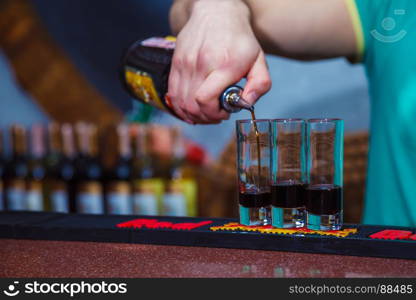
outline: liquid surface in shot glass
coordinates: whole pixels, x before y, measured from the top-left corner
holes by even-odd
[[[335,215],[341,211],[342,203],[342,188],[339,186],[331,184],[317,184],[308,186],[305,191],[306,206],[307,212],[317,215]]]

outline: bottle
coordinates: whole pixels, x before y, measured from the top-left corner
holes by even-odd
[[[62,185],[62,189],[57,189],[53,194],[53,206],[55,211],[64,212],[68,211],[72,213],[76,213],[76,207],[77,185],[75,174],[76,174],[76,169],[75,165],[76,157],[76,149],[74,139],[74,134],[72,124],[66,123],[61,126],[62,148],[62,153],[61,160],[59,164],[58,180]]]
[[[28,174],[26,182],[26,206],[27,210],[32,211],[43,211],[44,209],[48,209],[48,205],[44,203],[43,190],[43,186],[45,178],[46,172],[44,162],[45,152],[45,134],[44,127],[39,124],[35,124],[31,126],[30,133],[30,157],[28,167]]]
[[[149,132],[149,127],[146,125],[132,125],[131,130],[134,137],[133,147],[134,149],[132,183],[133,189],[133,213],[139,215],[158,215],[160,211],[162,198],[164,187],[163,181],[157,168],[154,157],[151,152],[151,142]]]
[[[163,198],[163,214],[170,216],[196,216],[197,203],[197,186],[196,181],[192,175],[189,168],[187,168],[185,142],[182,133],[179,127],[174,127],[170,130],[172,131],[173,151]]]
[[[65,161],[62,151],[62,146],[61,129],[59,124],[53,122],[48,125],[48,150],[45,159],[46,177],[45,175],[44,186],[45,203],[48,209],[54,212],[58,212],[65,213],[69,212],[69,199],[66,179],[62,177],[62,174],[67,172],[66,166],[63,162]],[[73,175],[73,167],[71,170]]]
[[[4,187],[3,180],[5,164],[3,146],[3,135],[1,129],[0,131],[0,211],[5,210],[4,195]]]
[[[79,149],[79,153],[76,162],[76,186],[77,190],[76,201],[76,209],[78,213],[97,214],[104,214],[103,188],[101,183],[102,177],[102,168],[98,159],[97,130],[95,125],[83,123],[77,123],[76,126]]]
[[[117,133],[117,137],[118,155],[116,163],[107,174],[106,187],[106,207],[109,214],[120,214],[124,215],[128,214],[132,214],[133,210],[132,205],[130,181],[131,179],[131,149],[129,132],[129,128],[127,124],[119,124],[116,129]]]
[[[12,155],[10,160],[6,164],[4,172],[4,181],[5,189],[4,193],[5,199],[5,206],[6,210],[14,211],[25,210],[26,208],[25,193],[25,183],[28,174],[27,151],[26,129],[22,126],[18,125],[11,125],[10,132],[12,151]]]
[[[154,37],[148,39],[135,42],[127,51],[122,63],[122,81],[126,88],[133,97],[141,101],[173,115],[179,118],[173,110],[169,99],[166,95],[168,88],[168,81],[176,40],[173,36],[164,38],[158,37]],[[243,108],[251,111],[255,108],[241,97],[243,89],[239,86],[233,85],[223,91],[219,99],[221,108],[230,113],[238,112]]]

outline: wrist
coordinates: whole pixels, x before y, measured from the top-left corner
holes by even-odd
[[[224,12],[229,12],[233,14],[236,14],[250,20],[250,9],[243,0],[194,0],[190,9],[192,14],[205,13],[209,10],[219,11],[223,13]]]

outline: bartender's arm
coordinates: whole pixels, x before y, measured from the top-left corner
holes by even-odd
[[[216,123],[228,118],[228,114],[221,110],[219,106],[218,97],[225,88],[246,76],[247,80],[243,96],[247,101],[254,104],[259,97],[270,89],[271,83],[263,51],[274,54],[291,58],[308,60],[343,56],[354,57],[357,51],[353,27],[344,0],[176,0],[171,8],[170,19],[171,27],[174,33],[179,33],[170,76],[168,94],[175,110],[181,117],[191,123]]]

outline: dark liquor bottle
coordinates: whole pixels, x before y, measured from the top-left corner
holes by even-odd
[[[76,178],[77,184],[76,207],[78,213],[99,214],[103,214],[104,212],[103,190],[102,183],[102,168],[98,156],[97,134],[98,134],[96,126],[84,123],[78,123],[76,126],[79,149],[79,153],[76,162]]]
[[[133,210],[132,204],[130,183],[131,177],[131,149],[129,131],[129,126],[126,124],[121,124],[116,127],[117,133],[118,157],[115,165],[108,171],[105,189],[106,189],[106,206],[108,214],[132,214]]]
[[[1,130],[0,133],[0,211],[4,210],[5,209],[4,196],[4,187],[3,180],[5,164],[3,146],[3,135]]]
[[[26,209],[25,185],[28,173],[27,154],[27,139],[25,127],[18,125],[13,125],[10,129],[11,142],[12,148],[12,155],[10,160],[6,164],[4,172],[4,181],[5,189],[4,193],[5,199],[5,205],[6,209],[11,211],[24,210]]]
[[[45,131],[43,126],[39,124],[35,124],[31,126],[30,135],[30,143],[31,147],[29,163],[29,170],[27,179],[26,184],[26,200],[27,210],[34,211],[43,211],[44,209],[48,209],[47,205],[44,201],[43,192],[43,186],[45,178],[46,172],[44,161],[45,153],[46,152],[45,145]]]
[[[167,181],[165,187],[165,192],[163,198],[163,214],[170,216],[196,216],[197,188],[196,181],[186,164],[186,152],[184,140],[182,133],[179,127],[172,127],[172,141],[173,143],[172,148],[173,152],[170,165]]]
[[[134,147],[133,168],[132,178],[133,194],[132,198],[133,202],[133,213],[140,215],[158,215],[160,210],[162,197],[164,189],[164,183],[157,169],[155,162],[155,158],[151,152],[151,141],[147,125],[132,125],[131,127],[134,138],[133,149]]]
[[[62,142],[60,128],[59,124],[53,122],[48,125],[48,150],[45,159],[46,174],[44,182],[44,188],[45,202],[49,210],[56,212],[66,213],[69,212],[69,199],[66,179],[62,178],[62,174],[67,171],[65,166],[63,163],[65,160],[62,151]]]
[[[125,85],[127,90],[137,99],[143,102],[170,113],[176,116],[171,106],[169,99],[166,95],[168,86],[168,81],[175,44],[176,39],[173,37],[159,38],[161,37],[154,37],[142,41],[138,41],[131,46],[124,57],[122,71],[122,81]],[[234,85],[227,88],[221,95],[219,100],[221,108],[231,113],[238,112],[243,108],[252,110],[252,106],[248,104],[245,100],[241,98],[242,88],[238,86]]]
[[[53,191],[52,201],[55,211],[64,212],[68,211],[72,213],[76,213],[76,206],[77,186],[75,174],[76,149],[75,145],[73,128],[71,124],[66,123],[62,125],[61,129],[62,145],[62,154],[59,166],[59,170],[57,178],[58,182],[63,185],[59,188]]]

